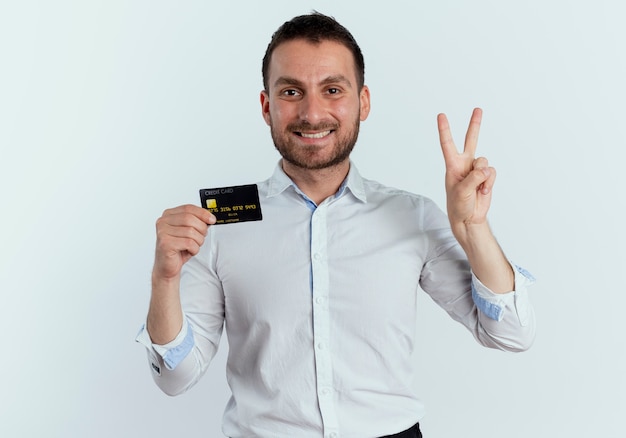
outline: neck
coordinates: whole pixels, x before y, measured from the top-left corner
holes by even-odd
[[[298,167],[284,160],[281,163],[283,171],[288,175],[306,196],[318,205],[327,198],[335,194],[347,176],[350,166],[349,158],[334,166],[322,169],[306,169]]]

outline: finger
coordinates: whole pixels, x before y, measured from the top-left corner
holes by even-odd
[[[176,259],[183,258],[183,263],[191,256],[198,254],[204,242],[204,236],[198,235],[189,235],[189,237],[181,237],[166,233],[158,233],[157,237],[156,252],[156,260],[166,264],[174,263],[177,265]]]
[[[198,219],[206,224],[214,224],[216,220],[215,216],[208,210],[195,205],[188,204],[180,206],[174,208],[165,210],[163,213],[162,217],[170,216],[183,215],[191,215],[197,217]]]
[[[192,227],[182,226],[175,226],[168,224],[164,224],[160,226],[157,232],[157,237],[160,238],[191,239],[200,245],[203,243],[206,236],[206,229],[208,229],[208,225],[204,224],[204,228],[198,229]]]
[[[201,236],[202,240],[207,235],[209,226],[194,216],[190,216],[177,215],[159,218],[156,224],[156,230],[157,238],[161,239],[165,236],[171,236],[175,238],[192,238],[197,235],[197,241]]]
[[[451,163],[454,158],[458,153],[458,151],[454,143],[450,129],[449,123],[447,118],[445,114],[441,113],[442,114],[438,114],[437,118],[439,137],[442,150],[446,164]]]
[[[479,157],[474,160],[472,164],[472,169],[481,170],[484,174],[486,178],[484,182],[477,189],[484,195],[488,194],[491,190],[495,181],[495,168],[489,166],[488,160],[484,157]]]
[[[475,159],[474,160],[472,164],[472,169],[476,169],[489,167],[489,163],[486,157],[480,157]]]
[[[481,122],[482,120],[482,109],[478,108],[474,108],[470,121],[468,129],[466,134],[464,146],[464,151],[474,157],[477,146]]]
[[[458,189],[460,193],[466,194],[463,196],[468,196],[472,193],[481,192],[479,193],[487,194],[493,184],[489,182],[493,175],[492,168],[486,167],[482,167],[480,168],[476,168],[469,172],[463,181],[459,183]],[[486,192],[482,191],[487,188]]]
[[[164,234],[158,236],[157,241],[156,250],[157,258],[162,257],[168,258],[169,257],[181,255],[187,253],[195,256],[199,251],[205,237],[190,238],[178,237],[172,236],[174,235],[164,233]]]
[[[160,219],[162,221],[173,225],[184,226],[193,226],[199,229],[203,229],[208,225],[213,225],[216,221],[215,216],[209,211],[200,207],[192,205],[186,205],[164,211]]]
[[[484,195],[488,195],[492,190],[495,183],[496,176],[496,172],[495,168],[491,167],[482,168],[483,173],[487,176],[487,178],[480,187],[480,193]]]

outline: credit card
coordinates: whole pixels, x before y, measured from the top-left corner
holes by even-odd
[[[216,224],[224,224],[262,220],[262,215],[258,192],[258,188],[256,184],[206,189],[200,189],[201,206],[213,213],[217,219]]]

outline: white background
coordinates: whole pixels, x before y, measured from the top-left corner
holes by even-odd
[[[219,437],[221,416],[229,392],[225,382],[225,343],[204,379],[188,393],[173,399],[162,394],[152,382],[143,348],[133,341],[147,310],[156,218],[168,207],[197,200],[199,188],[261,181],[270,175],[278,158],[260,114],[261,59],[272,32],[286,19],[315,9],[334,16],[351,30],[364,51],[373,107],[353,156],[363,176],[431,197],[444,207],[443,164],[436,131],[435,114],[446,111],[460,145],[473,107],[480,106],[485,110],[479,150],[499,171],[490,221],[508,256],[534,273],[539,282],[530,290],[538,318],[538,338],[527,353],[512,354],[484,349],[424,295],[420,299],[417,389],[428,407],[422,426],[427,438],[474,437],[623,437],[626,406],[624,294],[624,160],[626,111],[625,8],[620,0],[436,1],[262,1],[4,1],[0,7],[0,435],[4,437]]]

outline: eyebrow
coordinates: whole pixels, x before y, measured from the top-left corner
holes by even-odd
[[[321,81],[320,81],[319,85],[327,85],[331,84],[340,83],[345,84],[347,87],[352,88],[351,82],[343,75],[333,75],[327,77]],[[283,76],[277,79],[274,84],[275,88],[277,86],[286,85],[301,86],[303,85],[302,81],[291,77]]]

